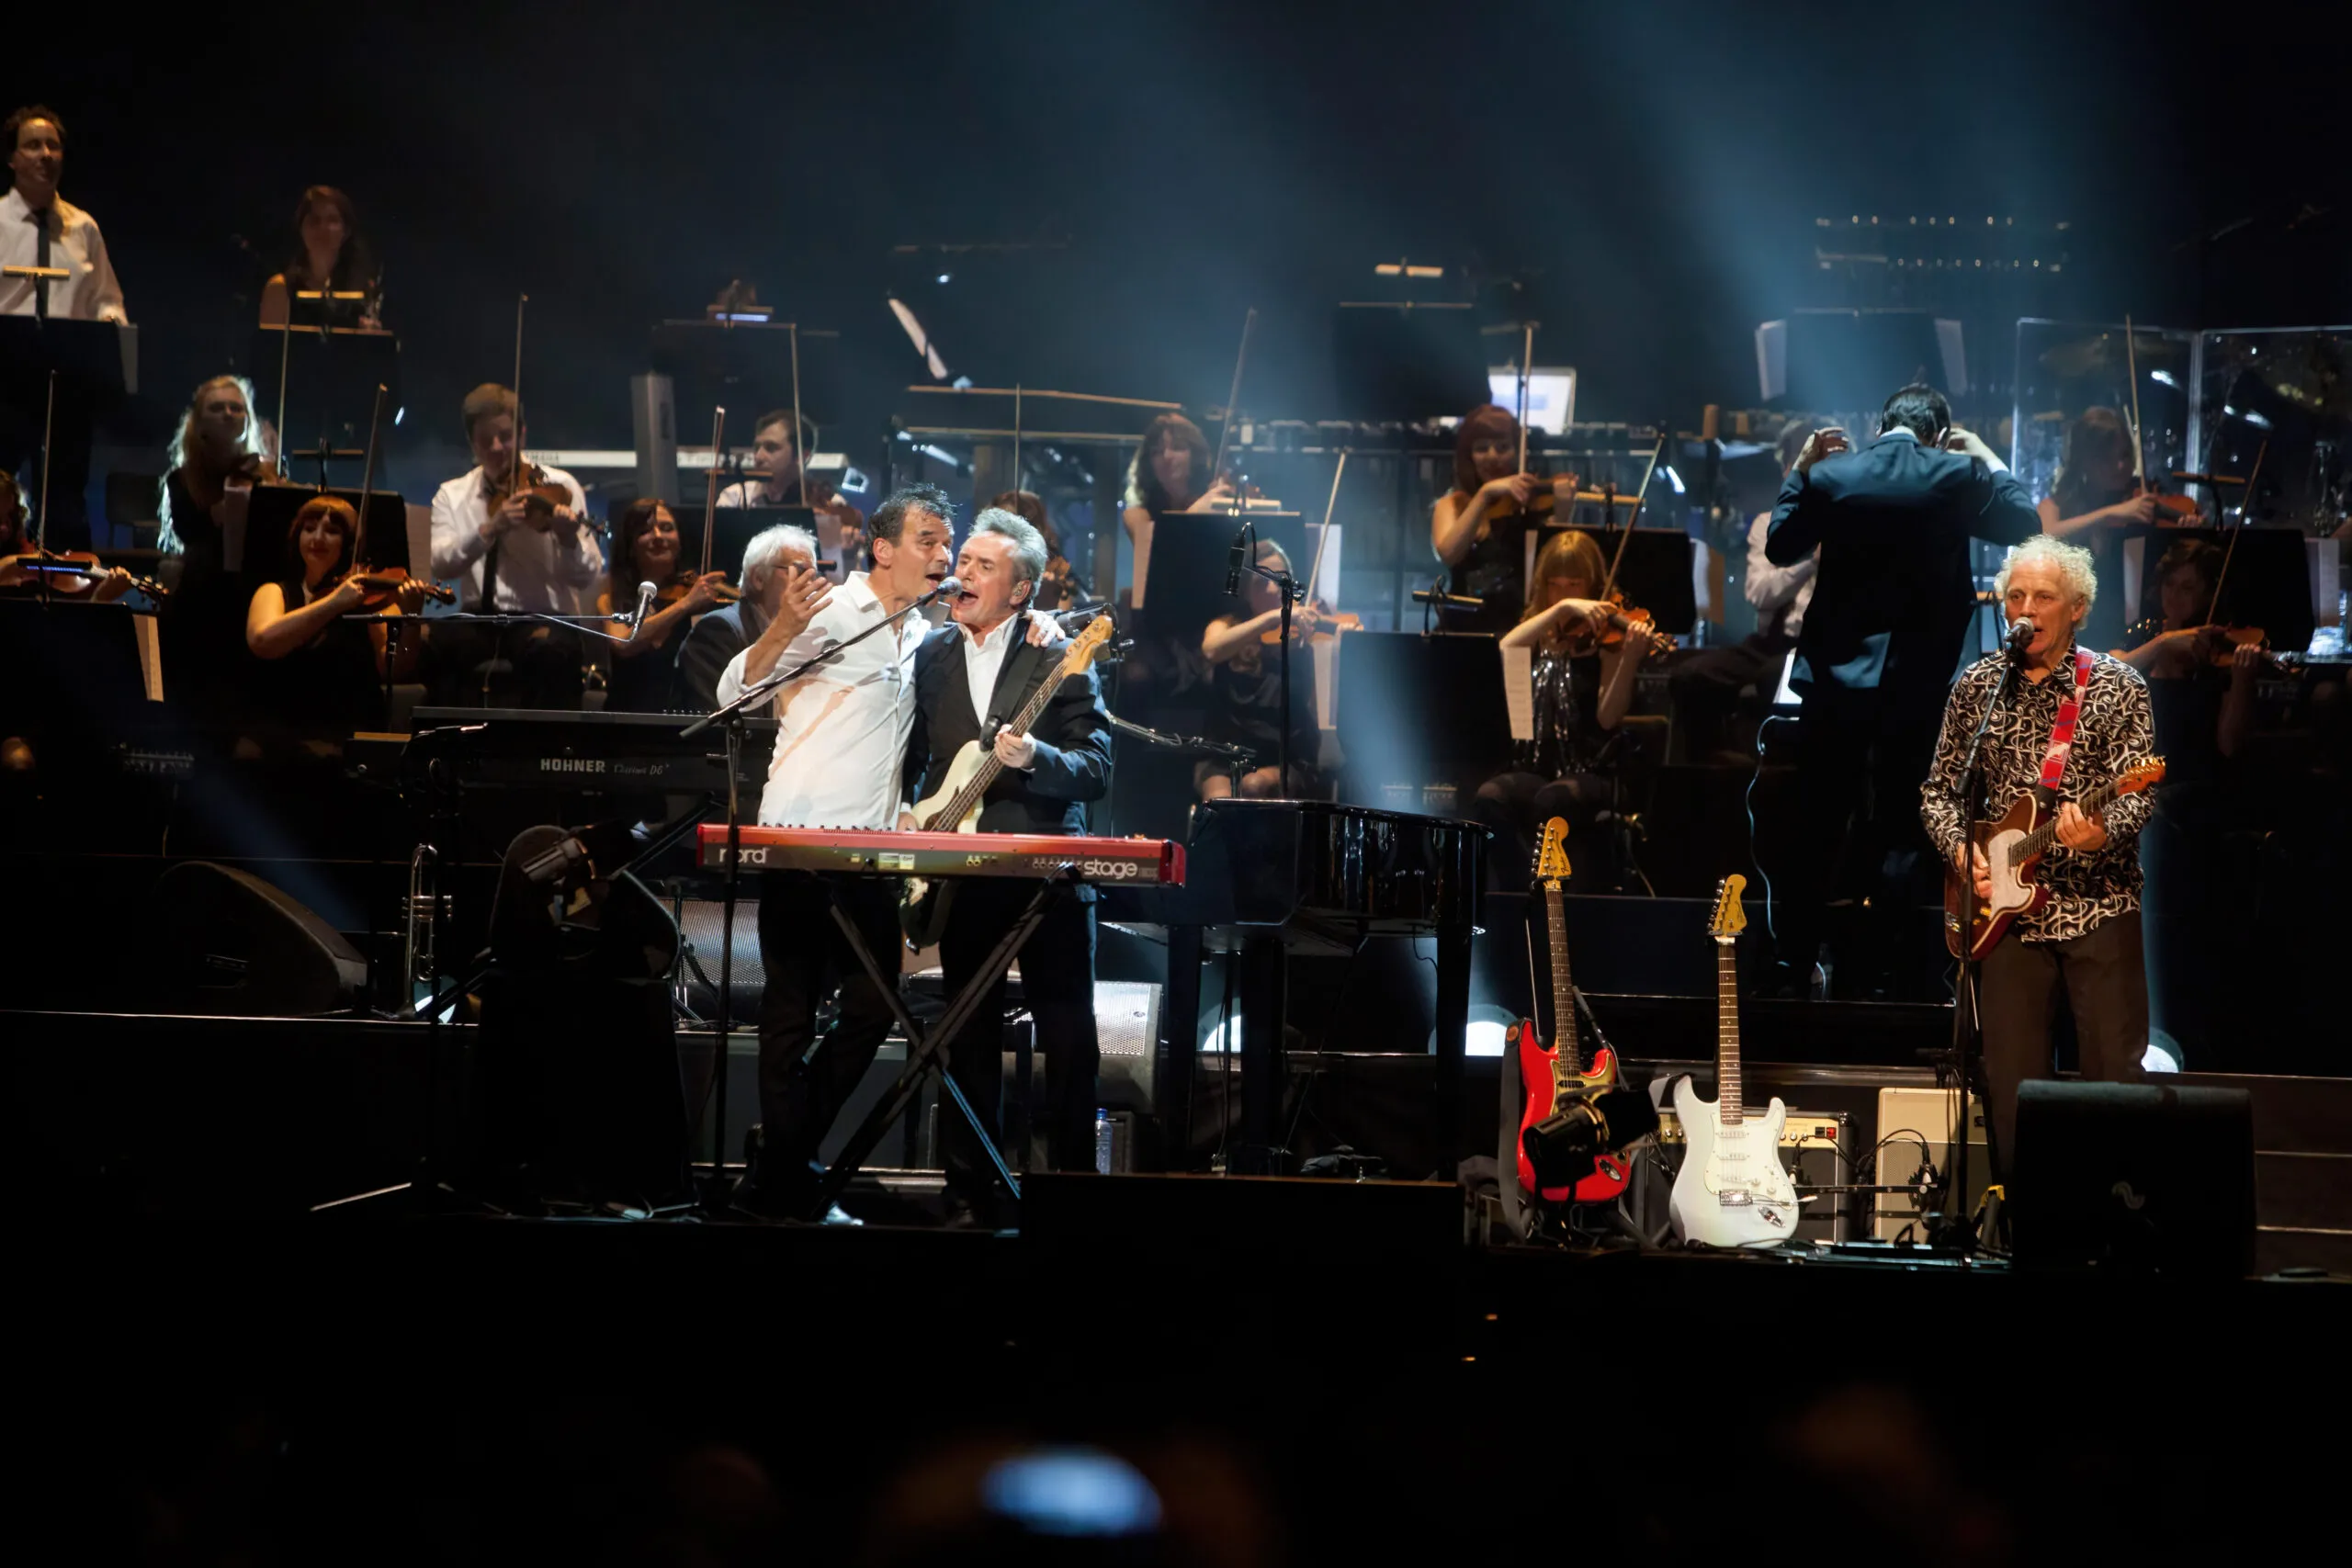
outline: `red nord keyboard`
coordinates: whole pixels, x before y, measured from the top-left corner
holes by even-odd
[[[740,830],[744,869],[876,874],[930,878],[974,876],[1048,878],[1071,869],[1080,880],[1102,884],[1181,885],[1184,878],[1184,848],[1175,841],[1139,838],[745,827]],[[729,832],[723,824],[703,824],[698,829],[698,863],[707,869],[725,867]]]

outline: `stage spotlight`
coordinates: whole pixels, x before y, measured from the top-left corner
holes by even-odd
[[[1553,1114],[1525,1130],[1522,1145],[1541,1188],[1566,1186],[1591,1171],[1591,1162],[1599,1156],[1617,1153],[1658,1130],[1658,1115],[1647,1094],[1637,1089],[1614,1089],[1562,1102]]]
[[[1518,1016],[1494,1004],[1474,1002],[1468,1011],[1465,1033],[1465,1056],[1497,1058],[1505,1055],[1508,1032],[1518,1021]],[[1433,1028],[1429,1034],[1425,1048],[1433,1056],[1437,1051],[1437,1036]]]
[[[2161,368],[2154,368],[2148,373],[2151,379],[2167,387],[2177,388],[2177,382],[2172,374]]]
[[[945,285],[950,282],[951,275],[946,273],[942,273],[936,276],[936,283],[940,285]]]

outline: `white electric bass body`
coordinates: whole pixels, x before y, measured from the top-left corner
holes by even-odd
[[[1733,874],[1720,885],[1709,932],[1717,945],[1719,1008],[1717,1101],[1702,1100],[1687,1077],[1674,1086],[1674,1109],[1684,1134],[1685,1154],[1671,1191],[1668,1213],[1675,1234],[1682,1243],[1723,1249],[1756,1249],[1778,1247],[1793,1235],[1800,1212],[1793,1184],[1781,1160],[1780,1145],[1787,1110],[1776,1096],[1761,1117],[1748,1117],[1744,1108],[1739,1054],[1736,940],[1746,922],[1739,900],[1746,878]]]

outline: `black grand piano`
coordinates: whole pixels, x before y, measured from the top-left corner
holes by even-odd
[[[1169,976],[1160,1080],[1169,1104],[1188,1105],[1198,1043],[1195,1037],[1203,954],[1213,948],[1238,953],[1237,994],[1241,1014],[1241,1126],[1232,1168],[1242,1174],[1276,1174],[1284,1168],[1278,1117],[1286,1069],[1283,1051],[1287,957],[1293,952],[1349,955],[1366,937],[1429,934],[1437,940],[1437,1106],[1442,1128],[1458,1126],[1475,922],[1487,829],[1475,823],[1321,802],[1229,799],[1204,802],[1194,809],[1188,836],[1187,881],[1181,888],[1106,891],[1103,917],[1163,924],[1169,931]]]

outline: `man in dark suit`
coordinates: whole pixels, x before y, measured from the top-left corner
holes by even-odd
[[[696,619],[680,647],[673,686],[673,706],[680,711],[710,712],[718,706],[717,688],[729,663],[757,637],[774,615],[791,565],[813,571],[818,557],[816,538],[805,528],[779,524],[755,535],[745,546],[739,602]]]
[[[1001,770],[981,795],[977,825],[980,832],[1079,834],[1088,831],[1087,804],[1106,795],[1110,772],[1110,721],[1091,670],[1062,681],[1029,734],[1009,727],[1043,682],[1057,678],[1062,649],[1033,646],[1023,633],[1047,557],[1039,531],[1014,513],[992,507],[979,514],[956,562],[961,592],[951,603],[952,619],[918,650],[915,675],[916,717],[906,757],[909,798],[922,801],[939,794],[957,752],[968,742],[991,755]],[[1040,924],[1018,955],[1025,1001],[1045,1061],[1047,1158],[1056,1170],[1092,1170],[1098,1040],[1093,1008],[1094,950],[1093,888],[1082,886],[1056,892]],[[944,986],[952,995],[969,981],[1036,888],[1023,879],[955,878],[940,948]],[[998,1126],[1005,984],[1001,976],[950,1048],[951,1071],[992,1138]],[[992,1224],[997,1211],[987,1160],[961,1117],[941,1117],[950,1224]],[[920,807],[900,826],[932,825]]]
[[[1765,555],[1772,564],[1790,567],[1820,550],[1815,591],[1798,640],[1792,684],[1804,698],[1797,761],[1798,859],[1778,917],[1780,990],[1801,995],[1821,943],[1824,899],[1842,846],[1859,871],[1862,893],[1882,914],[1855,923],[1862,942],[1898,927],[1891,912],[1934,895],[1911,886],[1923,844],[1913,805],[1935,748],[1944,700],[1977,608],[1971,539],[2017,544],[2041,531],[2030,492],[1975,434],[1953,428],[1946,400],[1931,387],[1913,384],[1886,400],[1876,439],[1856,451],[1836,426],[1814,432],[1786,479],[1769,525]],[[1857,994],[1882,983],[1883,954],[1865,950],[1847,954],[1849,972],[1861,971]]]

